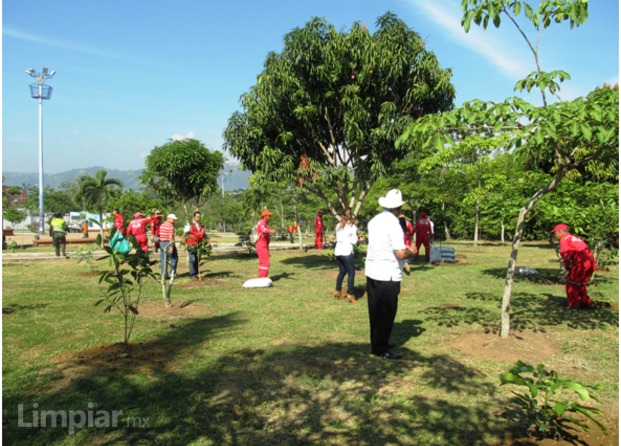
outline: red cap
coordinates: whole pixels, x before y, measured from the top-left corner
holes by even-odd
[[[569,229],[569,227],[567,225],[563,224],[557,224],[551,232],[552,233],[556,232],[557,231],[568,231]]]
[[[421,212],[420,215],[422,217],[426,217],[426,212]]]

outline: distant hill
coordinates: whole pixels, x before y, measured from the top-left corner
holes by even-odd
[[[72,182],[82,174],[85,173],[94,176],[98,170],[107,170],[108,174],[108,178],[116,178],[122,181],[126,190],[132,189],[139,192],[143,187],[139,180],[139,178],[143,170],[133,170],[123,171],[96,166],[83,169],[74,169],[56,174],[44,174],[44,185],[56,189],[60,189],[62,184]],[[248,188],[251,171],[239,170],[239,165],[225,165],[224,170],[226,174],[224,182],[225,191],[244,190]],[[38,173],[3,172],[3,185],[8,186],[38,185],[39,181],[39,177]],[[217,184],[221,185],[221,177]]]

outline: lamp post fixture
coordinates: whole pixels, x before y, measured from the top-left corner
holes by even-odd
[[[38,143],[39,147],[39,236],[44,234],[44,204],[43,197],[44,188],[43,179],[43,146],[42,123],[42,101],[51,99],[52,87],[45,84],[46,80],[51,78],[56,74],[56,70],[48,71],[48,67],[43,67],[42,72],[38,74],[32,67],[25,72],[35,78],[35,82],[29,85],[32,99],[38,99],[39,105],[39,139]]]

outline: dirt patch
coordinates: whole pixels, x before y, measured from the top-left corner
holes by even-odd
[[[532,332],[511,333],[507,339],[501,339],[498,335],[490,333],[468,333],[461,335],[454,340],[451,345],[465,355],[475,359],[492,360],[501,361],[513,364],[518,360],[526,362],[535,362],[551,358],[561,349],[559,345],[548,333]]]
[[[81,350],[68,352],[52,359],[53,368],[43,371],[42,375],[54,374],[54,379],[51,384],[57,390],[67,388],[77,379],[103,379],[111,372],[119,371],[126,374],[164,370],[172,370],[175,366],[174,358],[187,352],[177,344],[154,342],[124,344],[120,343],[107,343]],[[206,310],[204,305],[195,301],[173,302],[173,306],[167,308],[163,301],[149,302],[139,304],[139,318],[172,321],[204,317]]]
[[[451,346],[470,358],[487,360],[502,361],[512,365],[519,360],[529,363],[537,363],[553,357],[561,351],[559,343],[547,333],[537,332],[520,332],[511,334],[507,339],[501,339],[497,334],[487,333],[469,333],[461,335],[451,342]],[[594,446],[606,446],[619,444],[618,413],[618,406],[601,407],[604,413],[605,424],[609,430],[609,435],[605,435],[598,427],[592,424],[590,431],[575,431],[575,436],[567,441],[558,441],[550,439],[538,439],[533,437],[515,438],[508,434],[506,439],[497,443],[496,446],[567,446],[571,445]]]

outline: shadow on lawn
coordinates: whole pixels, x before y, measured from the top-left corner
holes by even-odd
[[[330,343],[319,346],[285,346],[269,352],[247,349],[222,354],[213,363],[195,368],[190,372],[179,372],[179,366],[210,345],[209,339],[224,336],[244,322],[235,314],[224,317],[195,320],[177,328],[153,343],[159,345],[174,345],[166,357],[151,358],[163,362],[145,377],[145,364],[135,363],[127,367],[85,368],[67,387],[51,391],[49,386],[4,396],[3,434],[8,443],[45,444],[64,442],[107,444],[186,444],[190,443],[271,445],[276,444],[400,444],[405,437],[410,443],[451,445],[482,444],[488,436],[501,438],[505,427],[500,420],[492,417],[488,406],[480,404],[448,402],[443,395],[456,392],[474,399],[494,394],[495,389],[480,372],[446,355],[422,355],[415,351],[401,349],[405,359],[398,361],[388,361],[369,355],[367,343]],[[39,410],[92,411],[95,420],[99,411],[122,411],[116,428],[86,427],[71,435],[64,427],[32,428],[18,427],[17,406],[23,404],[23,422],[33,423],[33,408]],[[396,330],[404,340],[408,335],[402,331],[413,330],[412,336],[420,335],[420,321],[404,321]],[[411,385],[407,400],[397,395],[389,397],[398,385]],[[437,397],[414,396],[418,386],[436,389]]]
[[[338,268],[335,261],[330,259],[326,256],[319,254],[307,254],[303,256],[290,257],[282,260],[281,259],[281,263],[285,265],[296,265],[301,266],[305,268],[324,269],[332,269],[336,268],[338,272]]]
[[[26,305],[14,304],[10,304],[2,307],[2,314],[11,314],[17,311],[21,311],[19,312],[25,311],[39,309],[47,307],[47,304],[38,304]]]
[[[550,294],[537,295],[529,293],[514,293],[511,299],[511,330],[525,330],[544,331],[548,328],[561,325],[571,328],[585,330],[599,329],[619,325],[618,312],[602,307],[589,310],[566,311],[567,299]],[[491,301],[498,302],[498,310],[491,310],[473,305],[467,307],[450,303],[428,308],[425,313],[427,321],[433,321],[439,325],[448,327],[477,324],[481,326],[488,332],[498,332],[500,325],[500,307],[502,300],[502,296],[489,293],[480,293],[473,292],[465,294],[466,299],[472,301]]]

